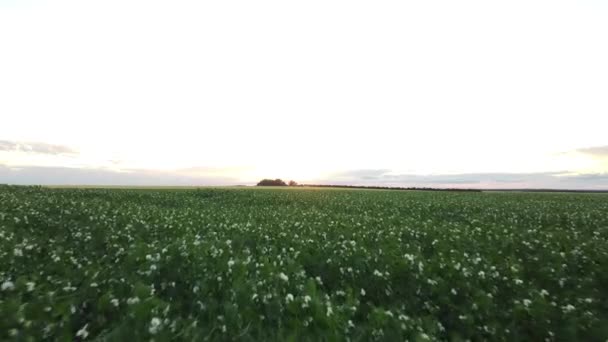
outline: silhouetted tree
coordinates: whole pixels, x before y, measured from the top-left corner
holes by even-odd
[[[259,186],[287,186],[287,185],[283,180],[279,179],[271,180],[273,179],[263,179],[256,185]]]
[[[293,180],[290,180],[288,183],[289,186],[296,186],[299,184]]]

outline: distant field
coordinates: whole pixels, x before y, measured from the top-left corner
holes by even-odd
[[[480,193],[317,189],[299,188],[284,192],[266,188],[138,189],[61,189],[0,186],[0,340],[93,339],[112,341],[139,340],[340,341],[401,340],[605,341],[608,337],[608,194],[518,193]]]

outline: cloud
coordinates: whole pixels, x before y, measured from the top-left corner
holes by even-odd
[[[109,185],[136,186],[160,186],[164,185],[185,186],[226,185],[233,185],[238,184],[238,180],[234,178],[218,176],[192,176],[173,171],[139,170],[118,171],[99,168],[76,168],[31,166],[11,167],[0,165],[0,183],[27,185]]]
[[[593,156],[594,157],[598,157],[602,158],[604,157],[608,157],[608,145],[604,146],[599,146],[583,148],[578,149],[575,151],[582,153]]]
[[[568,189],[608,189],[608,173],[578,174],[564,171],[529,173],[479,173],[422,175],[412,174],[393,174],[384,169],[380,170],[356,170],[341,172],[316,181],[321,184],[383,186],[414,187],[459,188],[487,188],[498,189],[527,188]]]
[[[562,176],[567,179],[571,179],[587,181],[591,181],[608,182],[608,172],[606,173],[587,173]]]
[[[332,174],[330,178],[339,180],[342,179],[346,180],[353,179],[374,180],[381,179],[383,176],[391,171],[390,169],[361,169],[359,170],[351,170]]]
[[[56,145],[39,142],[20,142],[5,140],[0,140],[0,151],[9,152],[14,152],[35,153],[39,154],[60,155],[76,155],[79,153],[77,151],[69,147],[60,145]]]
[[[215,167],[202,167],[201,166],[197,167],[183,168],[174,171],[177,173],[190,176],[216,176],[235,175],[239,175],[245,172],[252,170],[252,167],[246,166]]]

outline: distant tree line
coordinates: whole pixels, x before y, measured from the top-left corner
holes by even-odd
[[[317,187],[340,188],[363,189],[369,189],[392,190],[407,190],[430,191],[448,191],[471,192],[480,192],[483,190],[475,189],[470,189],[448,188],[441,188],[419,187],[395,187],[373,186],[366,186],[344,185],[332,185],[310,184],[301,185],[299,186],[310,187]]]
[[[295,181],[291,180],[287,183],[280,179],[273,179],[275,180],[269,179],[264,179],[257,183],[257,186],[296,186],[298,185]]]
[[[442,188],[418,187],[396,187],[374,186],[366,186],[344,185],[311,184],[299,184],[292,180],[287,183],[281,179],[264,179],[257,183],[257,186],[287,186],[310,187],[340,188],[361,189],[368,189],[391,190],[407,190],[430,191],[448,191],[471,192],[480,192],[483,190],[475,189]]]

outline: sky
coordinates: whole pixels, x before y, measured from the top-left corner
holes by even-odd
[[[608,2],[598,0],[552,1],[313,1],[72,1],[0,0],[0,183],[21,184],[188,185],[253,184],[263,178],[292,179],[304,183],[485,188],[549,188],[608,189]]]

